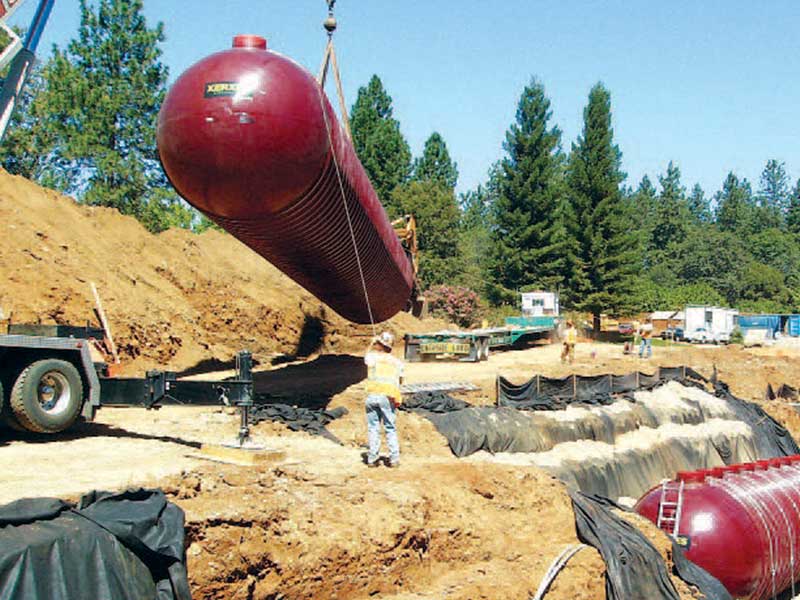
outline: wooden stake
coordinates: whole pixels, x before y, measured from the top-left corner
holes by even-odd
[[[109,344],[111,348],[112,355],[116,364],[120,363],[116,348],[110,328],[108,324],[98,291],[94,282],[90,282],[91,287],[102,326],[109,341]]]

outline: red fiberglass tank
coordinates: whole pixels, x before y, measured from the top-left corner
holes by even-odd
[[[211,55],[188,69],[170,89],[159,115],[157,137],[159,154],[166,173],[180,195],[215,222],[272,263],[344,317],[359,324],[371,321],[348,222],[348,210],[375,322],[386,320],[407,306],[413,288],[413,269],[367,176],[322,89],[312,75],[290,59],[268,50],[265,38],[248,35],[236,36],[232,49]]]
[[[635,511],[658,524],[660,503],[663,503],[660,528],[674,535],[686,550],[686,556],[718,579],[734,597],[761,600],[774,597],[788,588],[793,588],[792,597],[796,594],[795,584],[800,578],[800,457],[793,456],[705,470],[679,473],[675,481],[654,488],[645,494],[636,505]],[[677,511],[677,531],[672,530]]]

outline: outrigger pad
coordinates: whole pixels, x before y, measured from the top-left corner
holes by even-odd
[[[185,561],[184,538],[184,512],[177,506],[169,502],[160,490],[137,489],[120,493],[92,492],[82,497],[77,506],[52,498],[23,499],[0,507],[0,597],[4,600],[84,600],[88,598],[113,598],[117,600],[191,600]]]

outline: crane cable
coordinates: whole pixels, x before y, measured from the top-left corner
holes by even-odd
[[[318,84],[320,105],[326,129],[332,161],[334,166],[346,217],[350,236],[354,251],[361,283],[372,330],[373,337],[377,336],[377,331],[359,251],[343,181],[335,150],[331,124],[329,120],[324,101],[324,91],[323,86],[328,66],[328,58],[333,56],[334,70],[334,75],[337,81],[337,87],[340,103],[344,108],[344,101],[338,69],[333,48],[332,37],[336,27],[336,22],[332,12],[336,0],[326,0],[329,8],[329,15],[324,25],[328,33],[328,45]],[[342,118],[348,118],[345,113]]]

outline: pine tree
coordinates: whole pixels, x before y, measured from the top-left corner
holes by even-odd
[[[637,222],[638,228],[651,228],[657,206],[657,191],[648,176],[644,174],[636,190],[629,196],[631,203],[631,210]]]
[[[796,235],[800,236],[800,180],[799,178],[790,196],[790,199],[786,217],[787,227],[790,232]]]
[[[515,121],[507,131],[504,146],[506,154],[496,174],[497,197],[493,205],[493,223],[491,273],[495,288],[494,300],[515,303],[517,291],[524,288],[558,289],[564,278],[564,235],[559,209],[563,192],[561,181],[562,159],[560,148],[561,131],[556,127],[548,125],[552,112],[542,84],[534,79],[524,90],[519,101]]]
[[[489,190],[480,184],[475,190],[468,191],[460,196],[460,218],[459,247],[464,265],[457,282],[485,296],[489,291],[486,285],[488,269],[488,254],[487,250],[491,245],[491,207]]]
[[[385,90],[378,75],[373,75],[367,86],[359,89],[357,98],[352,108],[350,117],[354,148],[372,183],[378,196],[392,217],[400,216],[401,210],[393,204],[392,191],[398,186],[408,180],[411,169],[411,152],[407,142],[400,131],[399,122],[393,118],[392,99]]]
[[[599,82],[590,92],[588,104],[584,111],[584,126],[582,134],[572,148],[568,169],[568,179],[573,216],[570,232],[577,242],[576,270],[571,281],[576,307],[593,313],[595,331],[599,332],[601,312],[618,312],[628,308],[639,267],[636,250],[637,242],[619,187],[625,176],[621,169],[621,153],[614,143],[611,116],[610,92]]]
[[[752,191],[749,182],[745,179],[740,181],[734,173],[730,172],[725,179],[722,190],[715,195],[716,205],[716,219],[718,227],[723,231],[742,232],[748,230],[753,223]]]
[[[662,260],[674,256],[678,245],[684,241],[688,230],[688,211],[685,196],[685,188],[681,183],[681,176],[679,168],[671,160],[666,173],[658,178],[662,188],[657,204],[650,242],[650,250]]]
[[[699,184],[695,184],[687,200],[687,204],[689,212],[695,224],[705,224],[711,222],[711,214],[708,200],[702,188]]]
[[[761,175],[759,189],[756,199],[758,209],[755,213],[756,221],[755,225],[758,230],[762,230],[775,227],[782,227],[785,223],[785,214],[789,207],[790,195],[790,182],[785,170],[785,164],[773,159],[767,162]]]
[[[24,168],[40,182],[78,196],[83,202],[117,208],[122,213],[135,216],[151,229],[157,231],[176,224],[189,227],[195,214],[178,198],[168,183],[158,162],[155,139],[156,118],[166,92],[168,69],[161,61],[160,44],[165,40],[162,23],[150,28],[144,19],[142,0],[99,0],[95,8],[80,0],[81,20],[77,36],[63,50],[56,47],[41,72],[43,87],[32,101],[16,145],[9,148],[9,153],[25,152],[27,147],[34,147],[41,160]]]
[[[444,140],[438,132],[434,132],[425,143],[422,156],[414,161],[413,177],[417,181],[434,181],[453,191],[457,186],[458,176],[457,164],[451,158]]]
[[[412,181],[395,188],[392,194],[392,203],[404,213],[414,214],[417,220],[419,251],[419,277],[424,288],[440,284],[451,284],[457,280],[463,268],[463,261],[457,241],[460,214],[454,192],[433,181]]]

